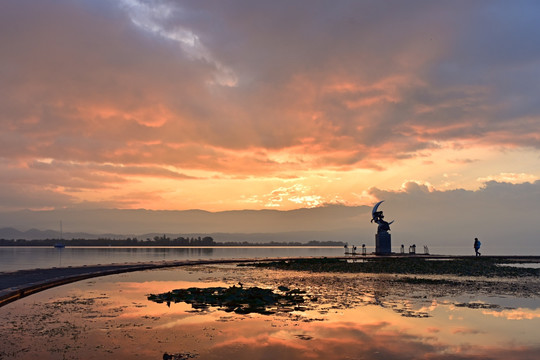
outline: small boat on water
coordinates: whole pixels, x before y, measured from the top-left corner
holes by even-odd
[[[62,242],[55,243],[54,246],[56,248],[65,248],[65,244],[62,243],[63,239],[63,232],[62,221],[60,221],[60,241]]]

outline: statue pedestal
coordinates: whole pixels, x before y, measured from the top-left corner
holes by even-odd
[[[376,241],[376,245],[375,254],[378,255],[382,255],[391,254],[391,235],[387,232],[382,232],[375,235]]]

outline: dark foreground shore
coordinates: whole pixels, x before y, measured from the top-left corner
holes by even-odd
[[[39,270],[0,275],[0,284],[19,279],[36,280],[39,274],[45,282],[32,290],[80,278],[129,271],[133,272],[97,280],[85,280],[37,294],[0,308],[0,358],[21,360],[59,358],[98,360],[105,358],[240,360],[273,357],[294,360],[340,360],[345,358],[394,359],[538,359],[540,354],[537,330],[540,325],[540,279],[537,272],[540,257],[484,257],[400,256],[386,257],[367,256],[324,258],[250,259],[218,261],[115,265],[96,267]],[[56,273],[57,280],[45,280]]]
[[[54,287],[90,278],[129,272],[194,265],[235,263],[253,266],[289,270],[317,272],[370,273],[424,275],[441,275],[479,277],[531,277],[535,278],[540,276],[540,268],[516,267],[520,264],[540,264],[540,256],[500,256],[486,257],[422,255],[414,256],[351,256],[331,258],[314,258],[236,259],[156,262],[152,263],[116,264],[60,268],[25,270],[7,273],[0,273],[0,307],[23,297]],[[444,279],[434,280],[444,282]]]

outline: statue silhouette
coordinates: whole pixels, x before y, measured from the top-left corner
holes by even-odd
[[[390,223],[384,220],[384,216],[382,211],[377,211],[373,212],[373,217],[370,222],[374,222],[378,224],[377,234],[378,233],[386,232],[390,231]]]

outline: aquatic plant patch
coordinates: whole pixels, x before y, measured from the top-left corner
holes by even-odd
[[[257,287],[245,288],[241,286],[232,286],[227,288],[223,287],[215,287],[201,288],[193,287],[185,289],[177,289],[165,293],[148,295],[148,300],[160,303],[166,303],[168,307],[172,303],[184,302],[190,304],[195,309],[207,309],[210,307],[216,307],[227,312],[234,312],[238,314],[242,314],[257,313],[267,315],[279,312],[301,311],[306,309],[302,306],[307,300],[316,301],[316,299],[306,296],[304,291],[297,289],[291,290],[284,286],[279,286],[277,293],[270,289],[265,289]]]

